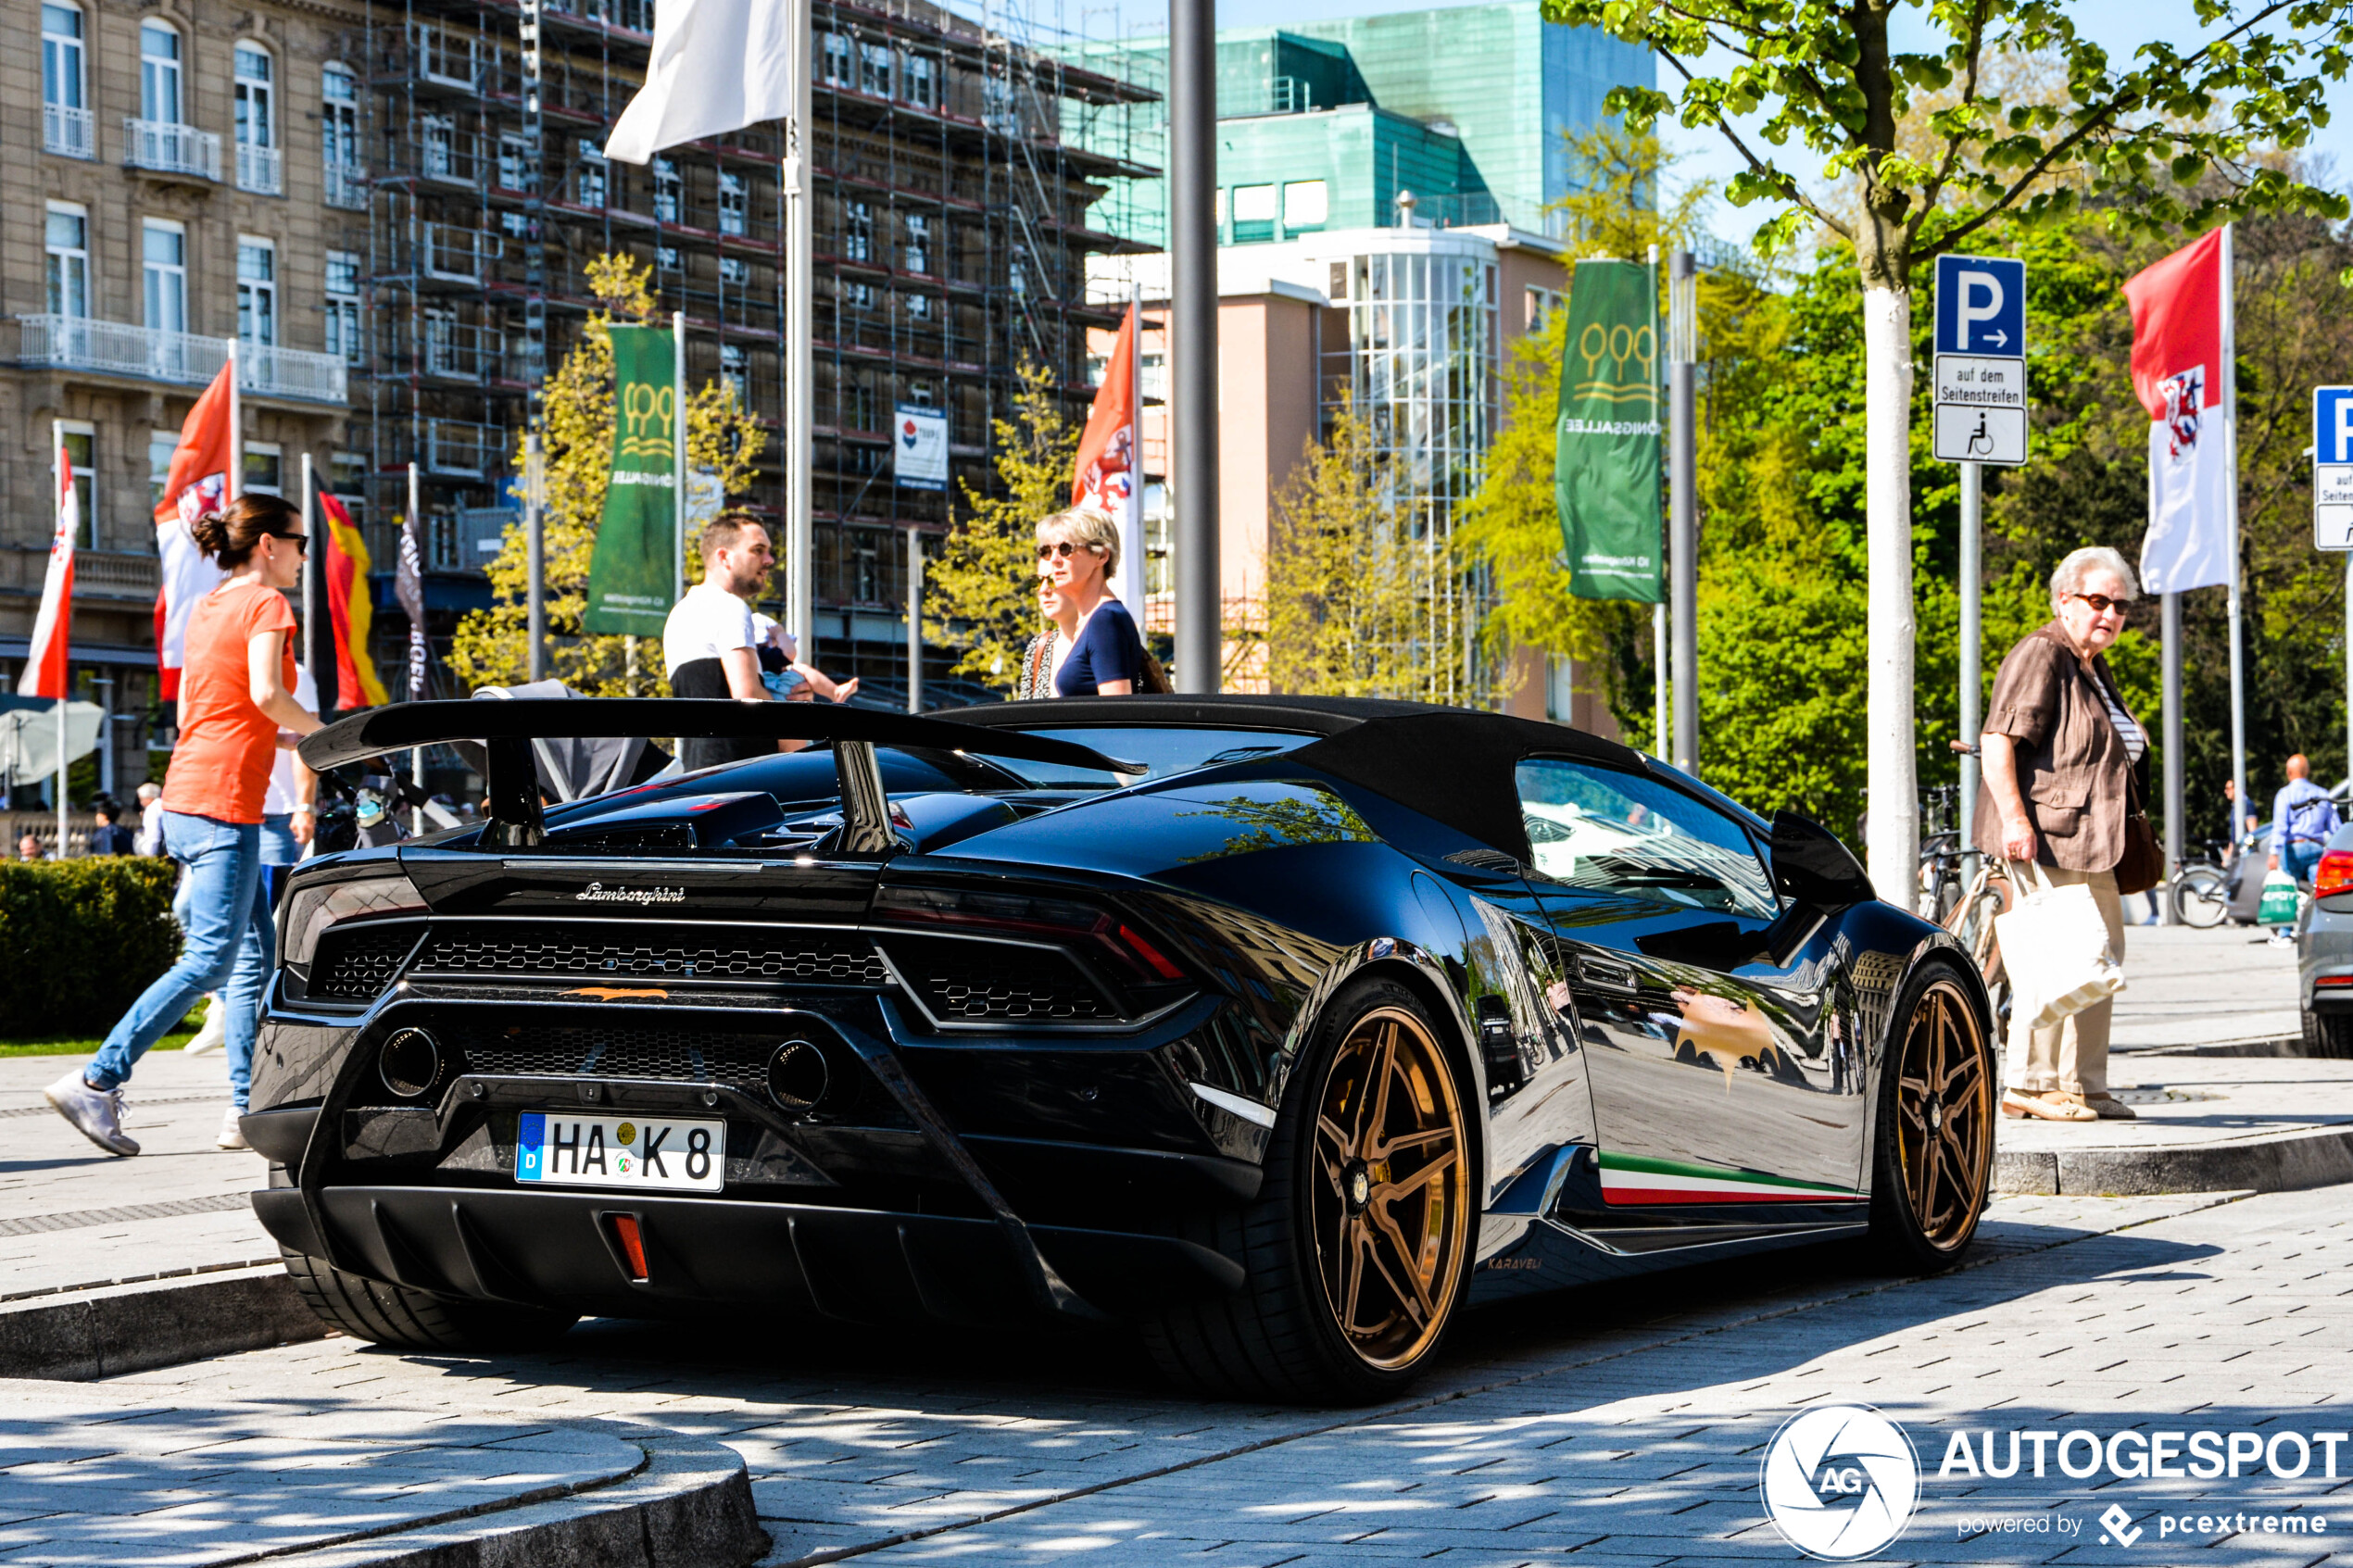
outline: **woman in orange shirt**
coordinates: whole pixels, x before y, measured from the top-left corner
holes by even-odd
[[[320,721],[295,699],[294,616],[283,591],[297,585],[307,542],[299,512],[282,498],[254,494],[198,521],[192,531],[198,546],[231,574],[190,613],[179,699],[180,732],[161,797],[164,850],[189,867],[190,898],[182,955],[120,1019],[89,1066],[69,1073],[44,1092],[51,1104],[95,1144],[118,1155],[136,1155],[140,1147],[120,1129],[120,1090],[138,1058],[184,1016],[198,996],[216,990],[224,1008],[233,1101],[219,1138],[222,1148],[245,1148],[238,1124],[246,1100],[258,1003],[275,958],[271,912],[260,898],[262,809],[277,747],[320,728]]]

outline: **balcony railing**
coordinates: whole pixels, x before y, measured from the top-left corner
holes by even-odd
[[[94,119],[89,109],[44,102],[44,145],[47,153],[87,159],[96,157]]]
[[[124,166],[214,181],[220,179],[220,137],[185,125],[131,118],[124,119]]]
[[[283,155],[279,148],[239,143],[236,146],[236,184],[239,189],[257,194],[278,195],[283,194]]]
[[[367,170],[359,167],[330,162],[324,166],[324,199],[327,206],[348,210],[365,211],[369,205],[369,183]]]
[[[19,316],[19,364],[81,370],[171,384],[202,385],[217,375],[228,354],[225,340],[77,317],[40,314]],[[347,403],[346,366],[339,357],[243,343],[239,345],[240,389],[254,395],[331,404]]]
[[[501,466],[508,453],[505,433],[498,426],[438,419],[426,420],[423,468],[431,473],[477,479],[485,478]]]
[[[480,286],[503,251],[501,236],[471,228],[439,223],[426,223],[419,256],[424,276],[433,281]]]

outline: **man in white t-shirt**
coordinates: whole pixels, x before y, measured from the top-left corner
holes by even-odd
[[[666,672],[673,696],[766,700],[771,696],[762,683],[749,599],[761,592],[774,570],[774,556],[764,526],[739,514],[725,514],[707,524],[699,540],[706,578],[687,591],[666,621],[663,641]],[[682,737],[680,763],[686,771],[776,752],[778,743],[753,737]]]

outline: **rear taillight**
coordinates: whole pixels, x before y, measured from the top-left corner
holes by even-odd
[[[1000,934],[1064,943],[1111,961],[1121,979],[1151,985],[1181,981],[1184,972],[1134,924],[1093,904],[1008,892],[900,886],[882,888],[875,902],[875,918],[896,924]]]
[[[2321,897],[2353,890],[2353,850],[2338,849],[2326,852],[2318,863],[2314,874],[2314,896]]]

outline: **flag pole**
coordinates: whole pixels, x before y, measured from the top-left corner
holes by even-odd
[[[786,211],[786,332],[785,389],[787,577],[786,620],[803,659],[814,664],[818,658],[813,612],[813,407],[812,335],[813,301],[813,219],[808,176],[812,114],[812,0],[786,0],[787,31],[794,62],[786,151],[781,178]]]
[[[321,558],[320,547],[314,539],[307,543],[301,580],[301,665],[309,670],[316,682],[317,598],[313,578],[312,563]],[[312,455],[306,450],[300,458],[301,519],[307,541],[314,529]]]
[[[2232,706],[2232,764],[2238,810],[2244,811],[2248,797],[2246,773],[2239,510],[2234,365],[2235,341],[2233,226],[2226,223],[2221,230],[2221,260],[2222,277],[2221,365],[2225,449],[2227,465],[2226,508],[2230,569],[2228,590],[2229,655]],[[2274,845],[2271,853],[2278,854],[2282,847]]]
[[[673,554],[673,604],[682,601],[686,589],[686,550],[688,498],[687,386],[686,343],[686,313],[681,309],[673,315],[673,513],[675,536]]]
[[[907,530],[907,640],[908,681],[907,710],[911,713],[922,713],[922,669],[924,566],[922,533],[912,524]]]
[[[65,676],[67,668],[61,660],[57,693],[57,807],[58,830],[57,858],[61,862],[69,857],[68,797],[69,765],[68,710],[70,686]],[[53,420],[51,444],[53,476],[51,521],[53,538],[68,476],[65,470],[62,420]],[[59,624],[51,634],[69,637],[69,627]],[[60,621],[70,616],[69,603],[59,605]]]
[[[535,683],[547,677],[545,561],[545,483],[544,453],[539,427],[535,421],[526,433],[524,519],[527,554],[527,679]]]
[[[243,495],[243,446],[238,340],[233,336],[226,339],[228,377],[229,418],[231,446],[229,470],[225,478],[224,499],[233,501]]]
[[[1128,500],[1122,521],[1122,558],[1126,564],[1134,615],[1140,634],[1148,620],[1148,557],[1144,513],[1145,492],[1140,373],[1142,332],[1140,283],[1131,275],[1130,321],[1132,325],[1127,389],[1131,443]]]
[[[412,538],[420,532],[421,484],[418,464],[412,460],[408,466],[408,529]],[[422,746],[412,747],[410,775],[411,784],[421,791],[424,779],[424,762]],[[422,812],[421,805],[411,807],[411,835],[422,834]],[[423,634],[422,624],[412,624],[410,634],[412,650]],[[422,693],[412,679],[409,700],[416,700]],[[422,583],[419,581],[419,601],[422,608]]]

